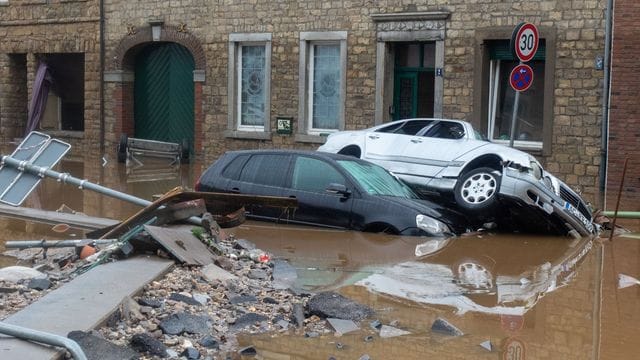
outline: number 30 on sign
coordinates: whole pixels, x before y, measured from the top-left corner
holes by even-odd
[[[521,62],[525,63],[532,60],[538,49],[539,37],[538,30],[534,24],[524,22],[515,27],[513,32],[511,42],[511,48],[515,55]]]

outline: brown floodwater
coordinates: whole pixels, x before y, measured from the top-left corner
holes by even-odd
[[[335,334],[310,337],[296,331],[240,337],[241,345],[254,345],[261,359],[362,359],[422,359],[429,358],[460,359],[626,359],[637,358],[640,316],[640,284],[620,288],[619,274],[623,274],[635,279],[640,277],[640,240],[633,235],[617,236],[611,242],[601,239],[575,239],[504,234],[477,234],[448,239],[407,237],[249,222],[225,232],[251,241],[277,259],[286,259],[297,271],[294,290],[305,292],[333,290],[375,308],[377,317],[360,323],[360,330],[339,336]],[[64,161],[56,169],[148,200],[177,186],[192,187],[202,169],[202,165],[178,166],[152,161],[127,167],[115,162],[88,158],[83,161]],[[138,206],[45,178],[22,206],[56,211],[62,206],[88,215],[123,219],[139,210]],[[84,231],[0,217],[0,251],[7,240],[73,239],[82,237]],[[445,319],[463,332],[464,336],[454,337],[432,332],[430,327],[437,318]],[[369,325],[372,320],[407,331],[403,336],[383,338]],[[13,257],[0,256],[0,267],[16,264]],[[634,230],[639,225],[633,220],[621,224]],[[481,347],[489,341],[491,350]]]

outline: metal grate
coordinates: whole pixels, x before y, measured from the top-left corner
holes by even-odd
[[[592,217],[591,213],[586,205],[577,194],[570,189],[566,187],[561,185],[560,188],[560,195],[562,199],[568,202],[579,210],[587,219],[591,219]]]

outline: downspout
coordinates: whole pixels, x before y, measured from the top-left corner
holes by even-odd
[[[602,209],[606,209],[606,190],[607,172],[608,150],[609,111],[611,86],[610,85],[611,79],[610,62],[612,47],[612,40],[613,4],[614,0],[608,0],[605,18],[605,43],[604,66],[604,72],[602,108],[601,153],[601,159],[599,171],[600,195],[600,201]]]
[[[104,0],[100,0],[99,5],[99,30],[100,36],[99,40],[100,54],[100,87],[99,91],[100,105],[100,154],[104,155],[105,147],[105,116],[104,93],[104,82],[105,60],[105,39],[104,30],[105,26],[104,5]]]

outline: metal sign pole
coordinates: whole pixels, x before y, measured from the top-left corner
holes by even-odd
[[[516,91],[514,102],[512,118],[510,132],[510,141],[509,146],[512,147],[514,146],[514,141],[516,129],[517,117],[518,109],[519,105],[520,91]]]
[[[8,165],[30,174],[42,177],[47,176],[62,182],[77,186],[81,189],[87,189],[112,197],[138,205],[145,207],[151,205],[151,201],[146,200],[124,193],[96,184],[90,182],[84,179],[79,179],[74,177],[67,173],[63,173],[57,172],[46,167],[42,167],[31,164],[27,161],[20,161],[8,156],[2,156],[2,164]],[[201,218],[196,217],[189,218],[190,222],[198,225],[202,222]]]

